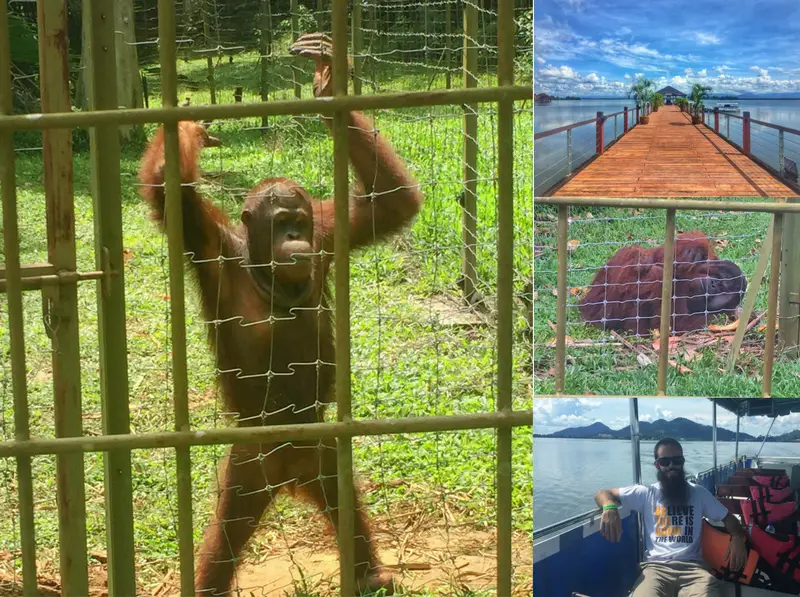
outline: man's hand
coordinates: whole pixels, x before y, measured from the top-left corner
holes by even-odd
[[[729,568],[733,571],[738,571],[743,568],[747,560],[747,553],[744,538],[736,535],[732,537],[727,549],[724,562],[725,561],[729,560]]]
[[[622,531],[621,520],[617,509],[613,508],[613,509],[604,510],[601,519],[600,531],[602,536],[610,542],[617,542],[621,539]]]
[[[294,43],[289,50],[291,54],[313,59],[316,63],[313,85],[314,92],[316,97],[330,97],[332,93],[332,67],[333,47],[331,38],[323,33],[308,33],[300,36]],[[349,67],[352,71],[352,59],[348,56]]]

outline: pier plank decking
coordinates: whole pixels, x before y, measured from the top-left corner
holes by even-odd
[[[642,197],[797,197],[797,193],[704,125],[692,125],[690,116],[674,106],[664,106],[650,116],[649,124],[636,126],[602,154],[554,192],[554,196]]]

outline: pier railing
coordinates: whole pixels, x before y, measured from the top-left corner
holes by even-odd
[[[748,110],[739,115],[721,112],[716,108],[703,112],[703,123],[709,128],[763,168],[800,193],[797,164],[800,160],[800,130],[752,118]],[[800,249],[795,241],[800,233],[800,215],[787,215],[784,224],[784,248],[780,258],[780,273],[781,281],[779,297],[779,308],[781,315],[780,335],[782,344],[787,347],[790,358],[800,358],[800,297]],[[790,203],[798,200],[789,198]]]
[[[535,143],[566,132],[565,147],[559,148],[557,144],[550,145],[545,149],[557,154],[565,150],[564,154],[551,163],[545,162],[544,166],[535,168],[535,195],[546,195],[587,165],[638,124],[640,113],[639,106],[630,109],[626,106],[623,110],[608,115],[599,110],[594,118],[588,119],[534,134]],[[643,108],[643,115],[649,115],[651,111],[649,104]],[[587,127],[579,133],[572,132],[582,127]],[[594,134],[592,137],[590,125],[594,124]],[[613,118],[613,138],[610,124]]]
[[[797,163],[800,159],[800,130],[751,118],[750,111],[745,111],[740,115],[721,112],[717,108],[703,112],[703,121],[706,126],[725,139],[748,157],[792,186],[797,187],[798,183]],[[731,119],[736,123],[731,128]],[[796,159],[788,158],[789,154]]]

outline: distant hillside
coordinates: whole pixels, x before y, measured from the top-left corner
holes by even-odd
[[[671,437],[686,441],[712,441],[712,427],[684,418],[680,417],[669,421],[662,419],[652,422],[639,422],[641,439],[650,440],[655,440],[665,437]],[[630,439],[630,426],[614,431],[600,421],[588,426],[565,429],[548,435],[536,435],[536,437],[599,439]],[[736,433],[718,426],[717,431],[717,441],[734,441]],[[794,431],[780,436],[770,437],[768,441],[793,441],[800,440],[800,431]],[[763,441],[763,436],[755,437],[746,433],[740,432],[740,441]]]

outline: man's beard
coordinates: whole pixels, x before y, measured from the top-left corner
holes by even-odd
[[[675,470],[674,468],[668,475],[663,470],[659,469],[657,473],[657,478],[660,483],[662,496],[664,502],[669,505],[687,505],[689,501],[689,485],[684,476],[683,469],[682,468]]]

